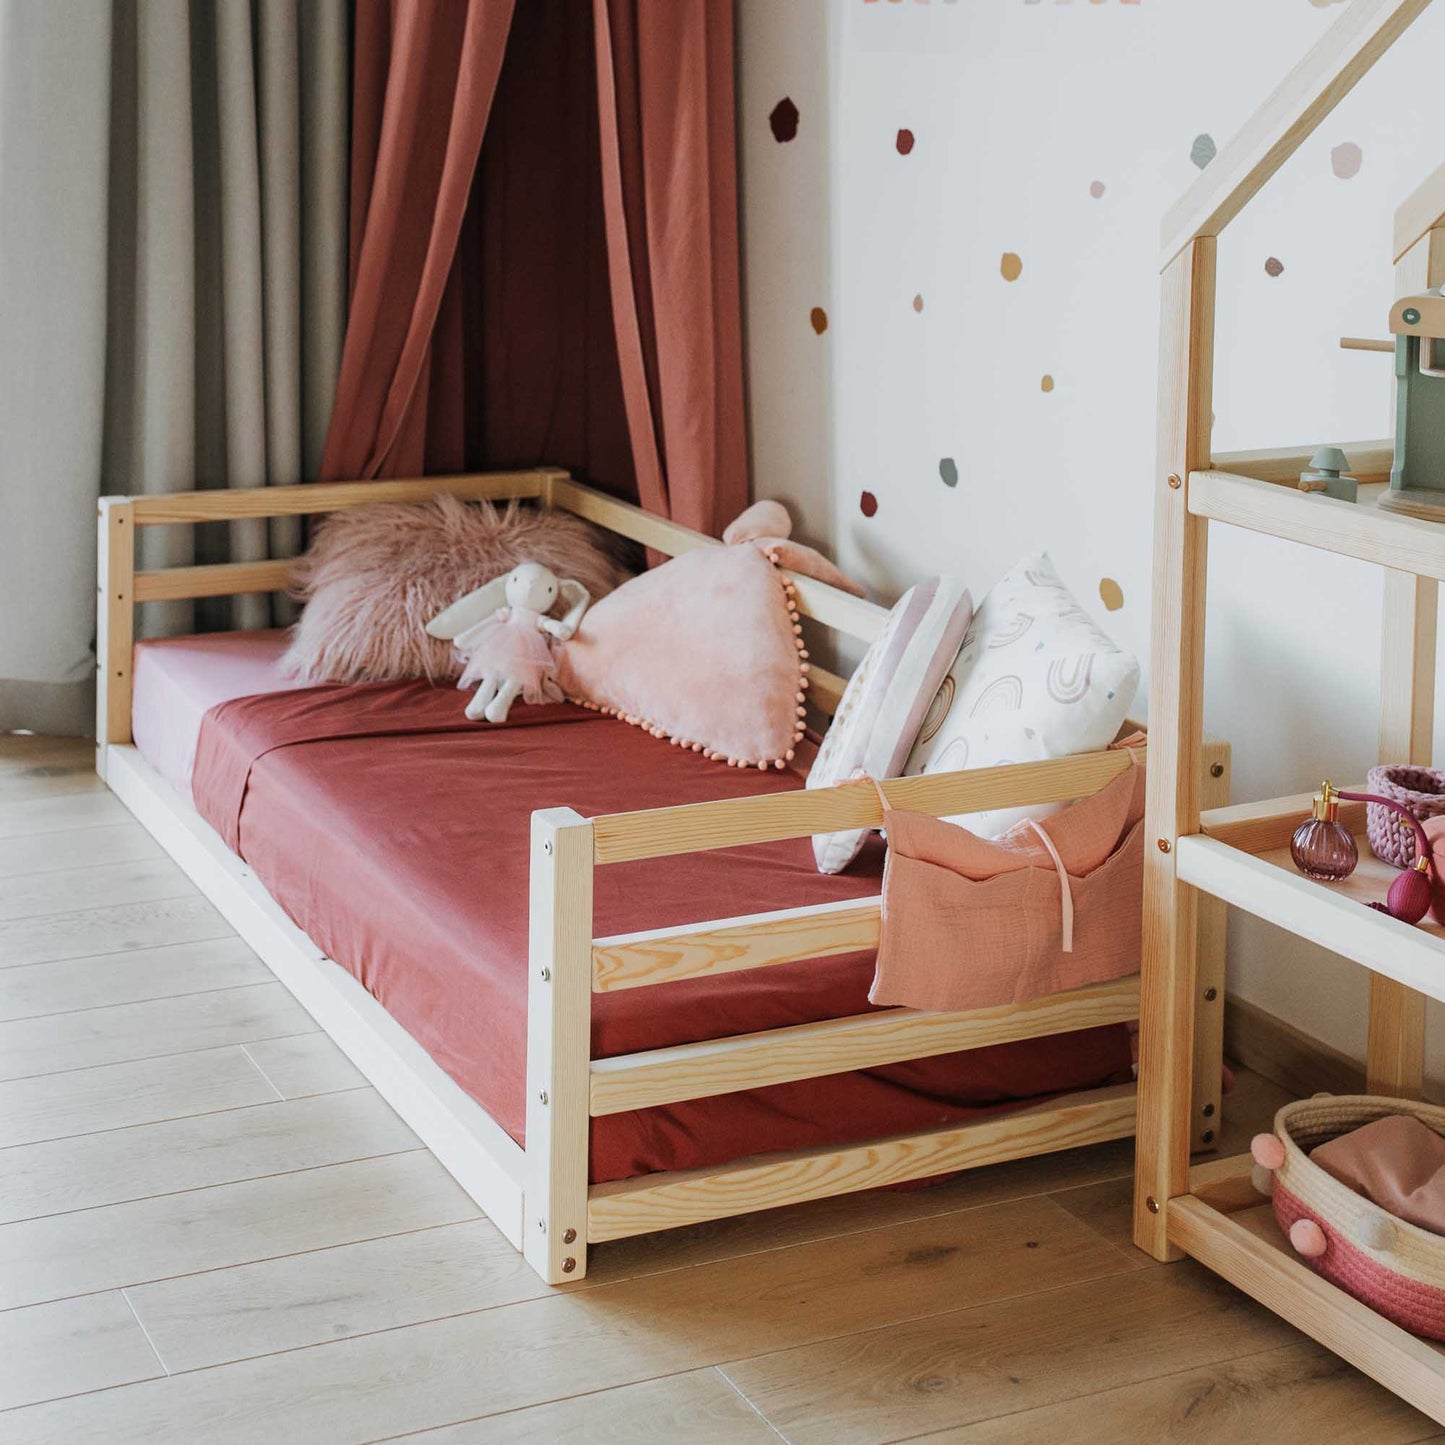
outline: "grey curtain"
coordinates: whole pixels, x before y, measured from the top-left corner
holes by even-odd
[[[314,478],[332,407],[346,314],[349,39],[347,0],[45,0],[0,0],[0,728],[88,732],[94,627],[94,500],[96,495],[287,484]],[[298,518],[201,528],[153,528],[140,533],[142,567],[292,555],[302,542]],[[255,627],[290,620],[284,598],[255,597],[147,605],[140,618],[143,635],[215,626]]]

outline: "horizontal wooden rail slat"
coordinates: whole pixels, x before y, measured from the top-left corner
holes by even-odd
[[[1396,209],[1393,228],[1393,243],[1394,260],[1398,262],[1419,240],[1445,221],[1445,164],[1442,164]]]
[[[137,573],[135,577],[135,597],[137,601],[176,600],[280,591],[287,590],[295,559],[275,559],[263,561],[228,563],[181,567]]]
[[[1305,793],[1292,796],[1210,810],[1201,813],[1200,830],[1204,835],[1249,853],[1259,853],[1288,846],[1293,833],[1310,811],[1313,794]],[[1363,833],[1366,826],[1366,804],[1343,801],[1339,805],[1338,820],[1353,833]],[[1364,785],[1347,784],[1346,791],[1362,791]]]
[[[712,1171],[675,1172],[594,1186],[588,1192],[588,1241],[599,1242],[967,1169],[1129,1136],[1135,1128],[1135,1088],[1130,1084],[1076,1094],[977,1123],[870,1142],[848,1148],[790,1151]]]
[[[593,948],[593,991],[601,993],[835,955],[877,947],[880,924],[879,898],[848,900],[709,921],[673,929],[660,929],[596,939]]]
[[[596,862],[611,863],[800,837],[847,828],[882,826],[882,811],[874,785],[866,780],[830,788],[716,801],[600,816],[593,820]],[[1143,758],[1143,749],[1115,749],[1060,759],[894,779],[881,784],[891,806],[941,816],[1071,799],[1092,794]]]
[[[571,481],[559,478],[553,483],[551,493],[553,504],[666,555],[677,556],[700,547],[722,545],[718,540]],[[887,609],[810,578],[789,573],[796,587],[798,612],[861,640],[870,641],[878,634],[887,616]]]
[[[1445,529],[1438,523],[1380,510],[1363,499],[1357,504],[1304,493],[1233,474],[1210,471],[1190,473],[1187,505],[1192,514],[1422,576],[1445,580]]]
[[[1128,1021],[1138,1016],[1139,979],[1134,977],[1014,1004],[956,1013],[893,1009],[593,1061],[591,1067],[590,1113],[599,1116],[933,1056]]]
[[[1238,475],[1257,480],[1297,487],[1301,472],[1309,467],[1315,448],[1294,448],[1287,447],[1222,453],[1212,457],[1211,470]],[[1392,439],[1384,439],[1345,444],[1341,447],[1351,464],[1351,474],[1360,482],[1366,484],[1388,481],[1393,461],[1394,449]]]
[[[541,497],[553,473],[541,469],[422,478],[329,483],[312,483],[289,486],[225,489],[133,497],[135,525],[143,526],[320,513],[383,502],[419,502],[443,492],[466,500],[503,500]]]
[[[1161,271],[1196,238],[1218,236],[1403,32],[1425,9],[1431,0],[1354,0],[1226,145],[1166,215],[1162,227]]]

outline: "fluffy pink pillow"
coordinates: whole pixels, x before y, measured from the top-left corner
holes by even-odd
[[[695,549],[629,581],[587,612],[576,636],[560,651],[559,679],[565,695],[734,766],[784,767],[803,731],[803,704],[808,668],[790,582],[751,545]]]
[[[456,679],[461,671],[451,643],[428,636],[424,625],[458,598],[527,560],[540,562],[560,576],[577,579],[596,602],[629,575],[599,529],[567,513],[513,505],[502,511],[486,503],[470,504],[441,493],[428,503],[362,506],[331,514],[317,527],[312,544],[293,572],[295,591],[307,602],[281,663],[283,674],[311,683],[349,683],[419,677],[435,681]]]

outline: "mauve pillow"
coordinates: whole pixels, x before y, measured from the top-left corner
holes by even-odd
[[[576,635],[560,650],[559,681],[568,698],[613,714],[660,737],[735,766],[784,767],[803,732],[803,701],[808,669],[790,581],[753,546],[700,547],[632,579],[586,613]]]
[[[602,532],[571,514],[512,504],[504,510],[440,494],[426,503],[366,505],[330,514],[317,527],[310,547],[293,572],[293,591],[307,602],[281,663],[283,674],[311,683],[353,683],[417,677],[454,681],[462,670],[451,643],[427,635],[424,625],[458,598],[525,561],[536,561],[582,584],[596,602],[629,575]]]

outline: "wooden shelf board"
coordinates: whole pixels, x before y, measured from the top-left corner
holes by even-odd
[[[1411,926],[1366,906],[1369,902],[1383,901],[1397,870],[1373,856],[1363,835],[1356,835],[1361,861],[1350,878],[1339,884],[1318,883],[1303,876],[1293,865],[1287,846],[1261,846],[1257,852],[1238,844],[1252,835],[1258,847],[1287,837],[1293,822],[1305,816],[1309,796],[1276,800],[1280,806],[1271,826],[1267,805],[1255,805],[1260,816],[1246,824],[1236,820],[1242,809],[1221,810],[1201,816],[1202,834],[1181,838],[1177,845],[1177,873],[1183,882],[1433,998],[1445,999],[1445,930],[1431,921]],[[1213,827],[1228,834],[1233,841],[1209,834]]]
[[[1316,1274],[1293,1252],[1279,1229],[1268,1202],[1226,1215],[1196,1195],[1171,1199],[1168,1212],[1168,1238],[1182,1250],[1438,1422],[1445,1423],[1445,1350],[1400,1328]]]
[[[1191,472],[1187,504],[1192,514],[1424,577],[1445,580],[1445,523],[1425,520],[1379,509],[1378,500],[1387,488],[1379,484],[1360,486],[1358,503],[1344,502],[1243,475],[1218,471]]]

